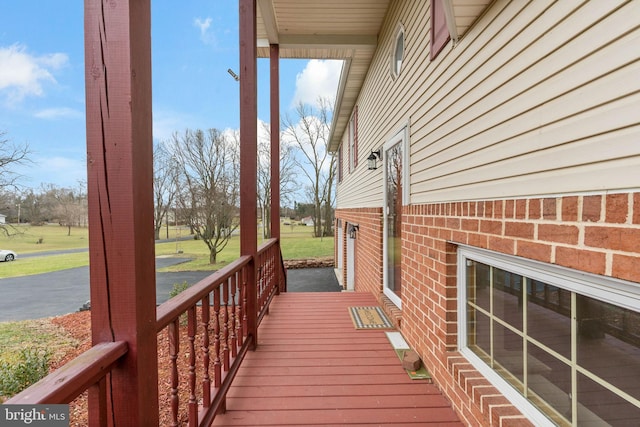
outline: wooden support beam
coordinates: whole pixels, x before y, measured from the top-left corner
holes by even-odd
[[[102,342],[125,341],[129,349],[123,361],[116,366],[106,384],[107,407],[106,414],[109,425],[130,426],[158,425],[155,262],[153,223],[152,170],[151,36],[149,0],[127,0],[113,1],[85,0],[85,60],[90,270],[92,317],[92,340],[94,345]],[[99,423],[100,411],[96,406],[98,390],[90,393],[90,425]]]
[[[280,238],[280,138],[280,121],[279,70],[279,45],[270,45],[270,123],[271,145],[271,172],[270,179],[271,187],[270,191],[271,197],[271,220],[270,229],[272,238]]]
[[[280,119],[279,72],[279,46],[273,43],[270,47],[270,126],[271,142],[270,183],[271,187],[270,191],[271,199],[270,205],[271,209],[270,217],[271,221],[270,227],[271,233],[270,237],[280,239],[280,136]],[[280,291],[280,266],[274,270],[275,282],[278,284],[277,291],[278,295]]]
[[[257,342],[256,258],[257,248],[257,77],[256,20],[256,0],[239,0],[240,77],[240,220],[240,251],[242,256],[247,255],[251,256],[252,260],[247,271],[247,334],[253,337],[253,344],[251,349],[255,349]]]

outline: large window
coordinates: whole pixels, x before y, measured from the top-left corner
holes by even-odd
[[[640,287],[631,283],[586,274],[554,266],[469,248],[459,250],[460,342],[461,352],[508,397],[539,425],[550,424],[573,426],[622,426],[637,425],[640,415]]]

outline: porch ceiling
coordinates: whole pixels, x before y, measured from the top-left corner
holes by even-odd
[[[344,60],[335,106],[329,146],[331,151],[337,150],[363,83],[378,42],[378,37],[391,0],[325,0],[321,2],[314,0],[257,0],[257,57],[269,58],[269,44],[278,44],[280,58],[313,59],[333,59]],[[457,42],[484,11],[492,0],[442,0],[446,12],[449,31],[453,40]]]
[[[330,147],[335,150],[347,124],[377,45],[378,37],[390,0],[327,0],[320,2],[316,0],[257,0],[257,31],[258,57],[269,57],[269,44],[279,44],[280,58],[317,59],[333,59],[344,60],[340,80],[340,86],[336,97]]]

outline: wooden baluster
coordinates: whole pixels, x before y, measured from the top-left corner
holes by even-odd
[[[274,247],[276,246],[272,246],[269,250],[268,262],[269,278],[269,292],[268,292],[270,295],[274,287],[274,261],[273,263],[274,255]]]
[[[189,427],[195,427],[198,423],[198,408],[196,396],[196,368],[195,337],[197,326],[196,307],[194,306],[188,309],[188,329],[189,351],[189,391],[190,395],[189,400]]]
[[[214,364],[214,383],[217,390],[221,385],[221,377],[222,373],[221,370],[220,347],[220,322],[219,318],[220,314],[220,287],[214,289],[214,317],[213,315],[214,323],[214,351],[215,355]]]
[[[170,401],[172,416],[171,426],[176,427],[179,425],[178,420],[178,411],[179,407],[178,388],[179,382],[177,362],[179,351],[179,319],[176,319],[168,325],[169,351],[171,367],[171,394]]]
[[[238,317],[237,328],[238,330],[236,334],[237,338],[241,346],[244,341],[245,333],[246,318],[244,314],[244,307],[246,306],[245,289],[243,285],[242,272],[240,271],[235,274],[237,284],[239,289],[238,304]]]
[[[263,306],[263,272],[264,274],[263,267],[263,254],[259,254],[256,258],[257,258],[257,271],[256,278],[257,286],[256,284],[257,296],[256,298],[257,302],[257,312],[260,313]]]
[[[236,300],[237,296],[236,275],[232,275],[230,278],[231,292],[230,327],[230,339],[231,355],[234,359],[237,355],[237,349],[238,351],[236,332],[237,325],[236,312],[237,307]]]
[[[229,324],[228,326],[229,318],[229,281],[228,279],[223,282],[223,288],[224,310],[222,314],[223,334],[222,342],[223,348],[223,363],[224,371],[227,372],[230,366],[229,353]]]
[[[210,297],[208,293],[201,301],[202,307],[202,312],[201,312],[203,327],[203,342],[202,346],[203,352],[203,379],[202,383],[203,391],[203,407],[208,408],[211,402],[210,390],[211,384],[209,372],[210,357],[209,350],[210,342],[209,334],[210,312]]]
[[[247,273],[246,267],[242,269],[242,287],[243,301],[242,299],[243,315],[242,319],[243,325],[244,337],[248,336],[248,326],[247,328],[248,323],[247,305],[248,301],[247,290]]]

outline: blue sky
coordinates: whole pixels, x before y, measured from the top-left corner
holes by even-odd
[[[18,171],[24,176],[22,184],[27,187],[38,188],[43,183],[75,188],[86,176],[83,22],[83,1],[21,0],[3,1],[0,7],[0,131],[6,132],[5,137],[18,144],[27,143],[31,147],[33,164]],[[182,131],[187,128],[239,128],[239,85],[227,72],[227,68],[239,70],[237,1],[190,0],[183,2],[157,0],[152,2],[152,54],[154,139],[166,139],[175,131]],[[341,63],[303,60],[281,60],[281,112],[286,114],[298,101],[312,102],[319,96],[335,97]],[[269,60],[258,60],[259,120],[269,122]]]

